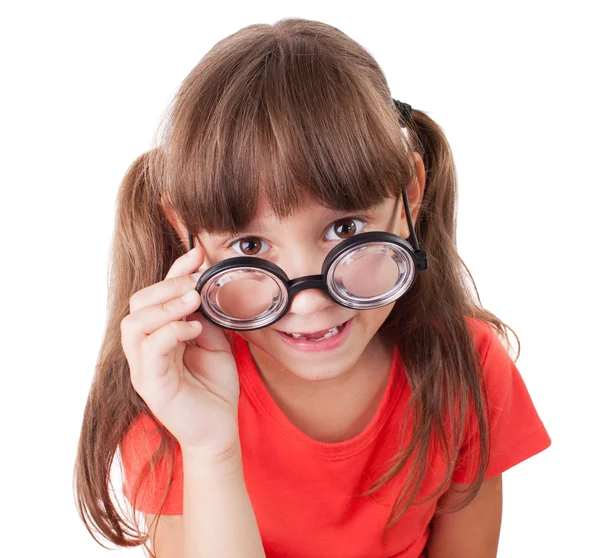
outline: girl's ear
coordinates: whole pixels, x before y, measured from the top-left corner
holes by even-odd
[[[423,160],[421,155],[417,152],[413,152],[413,157],[414,157],[417,170],[417,184],[419,192],[418,201],[418,206],[420,206],[424,191],[425,185],[425,169]],[[412,201],[411,203],[411,217],[412,215]],[[417,207],[414,208],[417,210]]]
[[[186,247],[189,251],[188,231],[183,224],[170,204],[161,195],[160,205],[167,219]],[[206,261],[206,254],[204,260],[198,271],[204,272],[209,266]],[[199,241],[196,237],[195,244],[197,246]]]
[[[172,207],[165,198],[161,194],[160,204],[163,212],[165,216],[184,244],[188,247],[188,237],[187,232],[185,228]]]
[[[419,153],[413,152],[414,159],[417,172],[416,178],[406,190],[412,223],[414,227],[416,223],[424,192],[425,184],[425,171],[423,159]],[[410,234],[404,205],[401,201],[402,206],[400,228],[400,236],[406,240]]]

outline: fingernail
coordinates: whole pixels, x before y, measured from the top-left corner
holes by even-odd
[[[192,301],[196,298],[197,294],[197,290],[192,290],[181,297],[184,303],[188,303]]]
[[[198,281],[202,274],[201,272],[196,272],[192,274],[192,278],[196,281]]]

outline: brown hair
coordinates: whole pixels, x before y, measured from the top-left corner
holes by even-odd
[[[332,208],[353,211],[368,208],[408,188],[417,176],[411,151],[421,153],[427,178],[420,210],[414,223],[416,234],[429,259],[429,269],[419,273],[413,288],[398,301],[380,331],[399,346],[412,394],[410,409],[414,421],[407,445],[369,494],[393,479],[402,468],[409,467],[409,475],[394,505],[389,527],[416,501],[433,443],[442,445],[448,470],[433,499],[449,484],[461,444],[473,419],[481,440],[475,479],[462,504],[471,501],[483,480],[488,461],[489,433],[486,400],[479,359],[467,320],[472,317],[488,323],[507,341],[507,325],[483,308],[472,277],[457,251],[455,217],[457,190],[453,156],[442,129],[422,111],[413,109],[408,138],[404,136],[385,76],[371,54],[337,28],[315,21],[289,18],[270,24],[250,25],[215,44],[184,81],[167,113],[156,147],[140,156],[128,170],[119,190],[110,272],[108,320],[84,416],[75,469],[78,510],[88,529],[121,546],[135,546],[146,542],[137,524],[120,515],[110,493],[110,469],[124,435],[139,413],[147,413],[160,429],[162,441],[145,472],[169,455],[171,473],[176,440],[154,418],[130,383],[128,365],[121,346],[120,322],[129,312],[129,300],[137,290],[162,280],[175,259],[188,250],[165,218],[160,199],[167,200],[190,232],[239,232],[253,218],[259,197],[264,195],[277,217],[287,217],[308,197]]]

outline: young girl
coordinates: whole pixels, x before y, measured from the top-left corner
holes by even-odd
[[[78,509],[90,532],[122,546],[147,545],[155,557],[483,558],[496,556],[501,520],[501,473],[549,446],[550,440],[505,344],[508,326],[474,300],[470,275],[456,250],[455,219],[457,188],[452,154],[441,129],[423,112],[393,99],[383,73],[371,55],[335,27],[303,19],[284,19],[273,25],[251,25],[217,43],[183,82],[158,145],[133,163],[122,183],[118,201],[106,332],[84,416],[76,466]],[[121,514],[111,491],[111,466],[117,453],[124,468],[123,491],[133,510],[143,513],[149,534],[141,532],[136,514]]]

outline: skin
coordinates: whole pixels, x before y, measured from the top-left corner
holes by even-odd
[[[502,511],[502,475],[498,475],[483,482],[474,500],[458,512],[439,515],[434,519],[431,532],[428,541],[428,558],[496,558],[500,534]],[[451,505],[459,502],[466,485],[453,484],[447,492],[440,498],[439,505]]]

